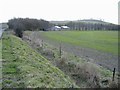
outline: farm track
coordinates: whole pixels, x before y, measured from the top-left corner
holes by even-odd
[[[82,58],[85,60],[98,64],[110,70],[113,70],[115,67],[118,72],[118,57],[119,56],[108,53],[98,51],[94,49],[79,47],[81,46],[77,46],[66,43],[62,43],[61,41],[61,44],[62,50],[71,54],[73,54]],[[38,39],[42,40],[47,43],[54,46],[55,48],[59,48],[60,47],[60,43],[56,42],[51,40],[46,37],[45,37],[39,33],[37,32],[32,32],[30,36],[30,37],[35,38],[40,38]]]

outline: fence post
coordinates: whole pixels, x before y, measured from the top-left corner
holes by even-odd
[[[60,59],[61,57],[61,52],[62,54],[61,47],[61,42],[60,45],[59,49],[60,53]]]
[[[41,46],[43,49],[43,39],[41,42]]]
[[[112,81],[114,81],[115,73],[115,67],[113,71],[113,76]]]

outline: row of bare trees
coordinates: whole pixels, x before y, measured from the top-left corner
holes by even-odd
[[[72,30],[118,30],[118,25],[113,24],[109,23],[104,24],[100,23],[93,23],[79,22],[70,22],[65,25],[69,26],[71,29]]]

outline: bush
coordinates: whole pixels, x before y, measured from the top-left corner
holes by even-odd
[[[16,36],[17,36],[21,38],[23,37],[23,31],[20,29],[18,28],[14,30]]]

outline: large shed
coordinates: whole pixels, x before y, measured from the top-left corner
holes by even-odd
[[[61,27],[57,26],[54,26],[50,29],[56,31],[58,30],[61,30]]]
[[[61,29],[66,30],[71,29],[67,26],[61,26]]]

